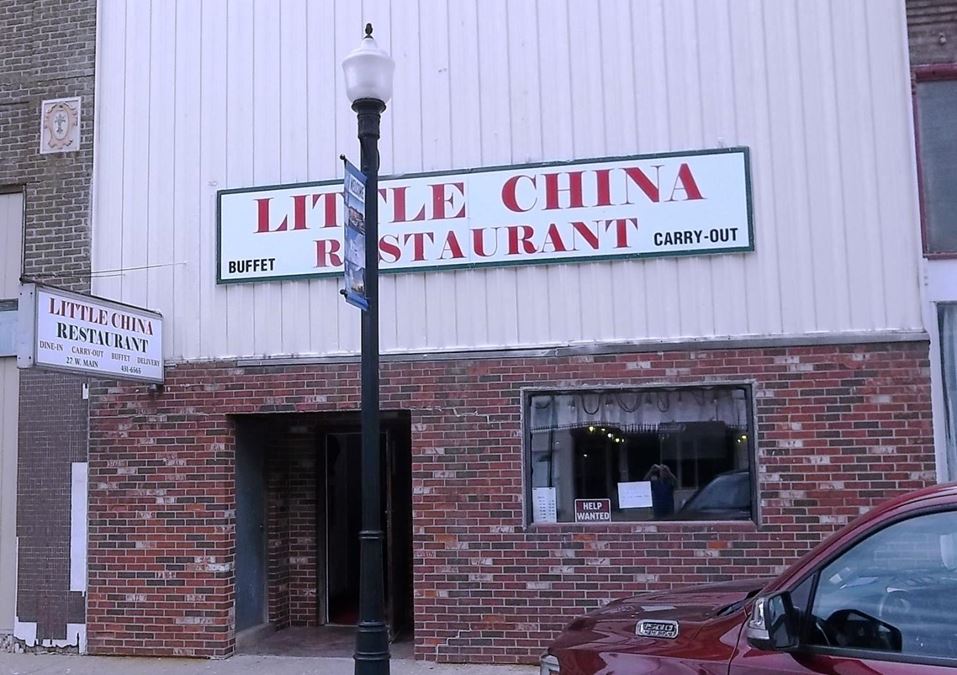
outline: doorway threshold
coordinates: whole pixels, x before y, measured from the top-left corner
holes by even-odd
[[[312,657],[329,657],[352,658],[355,648],[356,628],[352,626],[326,626],[313,627],[291,627],[259,633],[254,640],[244,640],[241,645],[237,638],[237,653],[256,655]],[[413,660],[414,641],[409,637],[402,636],[390,645],[391,659],[396,660]]]
[[[268,639],[276,630],[274,626],[268,623],[263,623],[237,632],[235,641],[237,653],[247,653],[247,649],[255,648],[255,646]]]

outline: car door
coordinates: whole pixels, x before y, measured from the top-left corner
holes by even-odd
[[[759,650],[748,643],[742,630],[738,651],[731,664],[730,675],[749,675],[785,673],[920,675],[957,670],[957,510],[937,510],[894,522],[858,541],[828,561],[790,591],[800,628],[800,642],[796,648],[785,651]]]

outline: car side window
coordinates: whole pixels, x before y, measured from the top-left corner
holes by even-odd
[[[794,608],[802,618],[808,611],[808,607],[815,577],[811,575],[802,582],[791,591],[791,601]]]
[[[839,649],[868,650],[914,656],[957,659],[957,614],[954,610],[954,599],[957,595],[957,511],[946,511],[916,516],[889,526],[859,542],[821,570],[808,617],[807,640],[809,644]]]

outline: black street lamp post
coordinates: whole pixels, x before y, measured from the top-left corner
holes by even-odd
[[[362,527],[360,534],[360,567],[359,618],[354,658],[356,675],[388,675],[390,669],[388,631],[385,621],[382,509],[381,492],[378,311],[378,141],[380,133],[380,117],[391,97],[394,62],[376,43],[372,36],[372,25],[366,24],[366,34],[358,48],[349,54],[342,62],[348,96],[357,115],[361,156],[359,169],[366,175],[365,198],[365,258],[364,287],[369,309],[362,312],[361,329]]]

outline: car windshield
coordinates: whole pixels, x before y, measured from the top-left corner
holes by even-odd
[[[750,485],[747,472],[736,472],[717,476],[705,486],[685,504],[682,511],[727,510],[738,509],[745,510],[749,509],[750,499]]]

